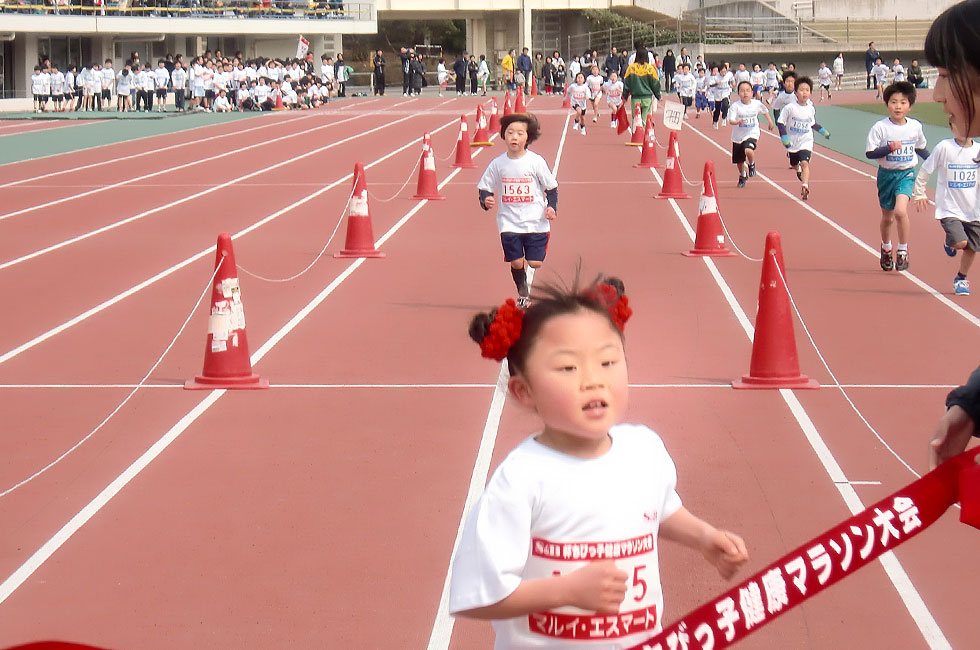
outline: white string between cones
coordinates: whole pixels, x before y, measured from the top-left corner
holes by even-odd
[[[711,174],[709,178],[712,182],[710,183],[712,192],[716,200],[716,210],[728,241],[740,256],[752,262],[761,262],[763,258],[754,258],[745,254],[737,245],[733,239],[726,225],[717,203],[718,191],[713,181],[715,175]]]
[[[106,417],[89,433],[82,438],[71,447],[47,465],[14,485],[0,492],[0,499],[6,496],[37,478],[59,463],[77,449],[98,432],[121,410],[141,388],[172,348],[184,330],[208,292],[212,290],[214,280],[226,258],[222,256],[211,275],[206,286],[171,341],[163,352],[133,389],[111,413]]]
[[[369,195],[372,201],[384,203],[394,200],[405,188],[411,181],[422,160],[422,156],[420,155],[405,181],[397,191],[392,196],[385,198],[380,198],[373,195],[369,190]]]
[[[922,476],[917,472],[886,442],[851,399],[841,384],[818,347],[797,306],[775,255],[775,251],[770,251],[775,266],[792,307],[805,333],[818,357],[830,376],[835,387],[839,390],[854,412],[885,448],[906,468],[918,479]]]
[[[248,270],[238,263],[238,270],[255,279],[272,283],[282,283],[289,282],[298,278],[308,272],[322,257],[333,240],[344,218],[347,214],[348,207],[353,196],[356,185],[356,177],[352,185],[351,192],[331,233],[318,254],[315,257],[306,267],[297,273],[291,276],[283,278],[269,278]]]

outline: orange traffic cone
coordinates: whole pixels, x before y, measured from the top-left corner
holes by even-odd
[[[530,81],[531,89],[530,96],[535,97],[539,95],[538,91],[537,82],[533,76],[531,76]]]
[[[656,198],[691,198],[683,189],[683,179],[680,162],[676,131],[671,130],[668,145],[668,150],[662,189]]]
[[[287,110],[283,102],[282,94],[281,90],[277,90],[275,94],[276,96],[276,101],[273,111],[278,111]]]
[[[465,115],[461,115],[460,129],[456,146],[456,156],[453,168],[474,168],[475,164],[472,162],[468,132],[468,126]]]
[[[655,132],[653,118],[653,114],[648,114],[640,162],[634,167],[643,168],[663,168],[663,165],[659,162],[657,149],[658,147]]]
[[[772,231],[767,234],[761,278],[750,368],[749,374],[731,383],[735,389],[789,388],[810,389],[819,388],[819,383],[800,373],[799,363],[793,328],[793,319],[785,273],[779,233]]]
[[[416,194],[411,198],[415,199],[442,200],[446,199],[439,194],[437,185],[435,158],[432,148],[430,135],[427,131],[423,137],[423,143],[418,181]]]
[[[516,92],[515,97],[514,108],[514,112],[519,113],[526,113],[526,107],[523,89],[523,86],[518,86]]]
[[[561,108],[564,109],[571,109],[571,100],[569,92],[569,88],[568,84],[565,84],[564,99]]]
[[[634,112],[631,135],[631,140],[625,144],[628,146],[643,146],[644,136],[644,125],[642,119],[642,113],[640,104],[638,102],[635,107]]]
[[[735,254],[726,247],[725,242],[724,230],[718,210],[713,160],[708,160],[705,164],[703,175],[703,187],[699,203],[695,243],[691,250],[682,254],[689,257],[702,256],[734,256]]]
[[[362,163],[356,162],[354,170],[354,189],[350,199],[348,213],[348,222],[345,247],[341,252],[335,254],[334,258],[384,258],[385,254],[377,251],[374,244],[373,232],[370,214],[365,173]]]
[[[478,104],[477,108],[476,125],[476,129],[473,140],[470,144],[471,147],[478,146],[491,146],[491,142],[489,140],[488,125],[484,113],[483,106]]]
[[[616,123],[617,136],[630,129],[629,116],[626,107],[626,102],[622,102],[613,119]]]
[[[513,113],[513,111],[511,107],[510,94],[509,90],[505,92],[504,101],[503,112],[503,116],[505,117]]]
[[[228,233],[222,233],[218,236],[215,263],[216,270],[212,290],[211,310],[208,325],[203,373],[185,382],[185,389],[194,390],[233,389],[257,389],[269,387],[269,381],[253,373],[247,341],[244,312],[231,237]]]
[[[488,125],[488,131],[491,133],[495,133],[500,131],[500,118],[498,112],[498,105],[495,98],[490,98],[490,117]]]

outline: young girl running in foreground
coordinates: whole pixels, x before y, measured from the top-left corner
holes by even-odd
[[[526,307],[530,298],[525,267],[540,268],[545,258],[550,234],[550,222],[557,217],[558,183],[547,164],[541,156],[526,148],[539,137],[540,130],[537,118],[533,114],[515,113],[501,118],[501,135],[507,146],[507,152],[492,160],[478,183],[480,203],[484,210],[491,210],[498,205],[496,196],[499,191],[500,199],[496,218],[505,260],[510,264],[512,276],[518,291],[518,305]]]
[[[510,395],[522,405],[537,412],[543,420],[542,431],[526,439],[501,462],[467,519],[453,565],[449,609],[455,615],[494,621],[497,648],[556,647],[598,647],[584,630],[603,630],[602,648],[634,647],[660,630],[663,608],[658,561],[659,539],[669,539],[700,551],[722,576],[729,579],[748,558],[744,543],[738,535],[715,528],[685,510],[675,489],[676,469],[659,436],[644,425],[620,423],[627,409],[628,378],[622,329],[632,313],[621,282],[610,277],[585,288],[544,288],[525,313],[509,300],[497,310],[475,316],[468,330],[486,358],[508,359]],[[613,613],[621,623],[610,633],[608,622]]]
[[[598,65],[593,65],[591,69],[591,73],[586,79],[586,84],[589,88],[591,95],[591,102],[594,114],[593,119],[593,123],[597,122],[599,118],[599,110],[600,102],[603,92],[604,79],[599,73],[599,69]]]

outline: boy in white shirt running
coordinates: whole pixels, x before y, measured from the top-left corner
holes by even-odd
[[[709,109],[708,92],[709,77],[707,76],[704,67],[699,67],[697,71],[697,76],[695,80],[695,105],[696,111],[695,116],[697,120],[700,116],[701,112]]]
[[[968,137],[957,137],[940,141],[923,164],[914,184],[913,197],[917,211],[921,211],[928,201],[925,190],[930,174],[937,172],[935,203],[935,216],[946,233],[944,247],[946,254],[953,258],[958,251],[962,251],[958,272],[953,282],[954,294],[958,296],[970,296],[970,288],[967,275],[977,252],[980,248],[980,215],[977,197],[978,177],[980,170],[980,143]]]
[[[880,57],[875,59],[875,64],[872,68],[871,73],[875,78],[876,82],[876,99],[883,99],[883,90],[885,86],[885,80],[890,71],[888,66],[884,65]]]
[[[828,101],[831,97],[832,70],[826,65],[826,62],[821,62],[820,68],[818,70],[818,78],[820,86],[819,97],[819,101],[823,101],[825,92],[826,92]]]
[[[755,176],[755,151],[760,133],[758,116],[764,113],[769,123],[769,130],[774,130],[774,124],[766,106],[759,100],[753,99],[752,84],[748,81],[743,81],[738,84],[739,100],[730,106],[727,115],[728,123],[732,125],[732,162],[737,166],[739,173],[738,188],[744,187],[749,176]]]
[[[501,134],[508,150],[491,162],[478,183],[480,205],[485,210],[497,209],[496,219],[505,260],[509,263],[513,279],[518,291],[518,306],[526,308],[529,303],[529,288],[527,283],[526,266],[536,269],[541,267],[545,258],[552,221],[557,218],[558,183],[547,164],[541,156],[526,148],[539,137],[540,129],[537,118],[532,114],[513,113],[501,119]]]
[[[906,70],[902,64],[899,58],[895,58],[892,69],[893,79],[893,83],[904,81],[906,81]]]
[[[795,94],[798,101],[787,104],[780,113],[778,123],[781,140],[789,153],[790,165],[797,168],[797,175],[801,182],[801,200],[808,201],[809,191],[810,162],[813,146],[812,130],[816,130],[829,139],[830,135],[828,130],[816,122],[814,106],[810,100],[812,89],[812,80],[807,77],[801,77],[795,80]]]
[[[673,78],[673,83],[677,91],[678,96],[684,107],[684,119],[689,119],[688,110],[693,104],[697,82],[694,76],[690,74],[690,66],[686,64],[682,64],[678,72]]]
[[[884,99],[890,115],[875,123],[869,132],[866,149],[866,157],[879,162],[877,181],[879,202],[882,212],[880,224],[881,240],[881,254],[880,265],[883,271],[908,269],[908,238],[910,227],[907,207],[912,194],[916,171],[916,154],[924,159],[928,157],[927,142],[920,121],[906,117],[915,101],[917,91],[909,82],[899,82],[890,85],[884,92]],[[897,226],[899,243],[897,253],[893,262],[890,235],[893,223]]]

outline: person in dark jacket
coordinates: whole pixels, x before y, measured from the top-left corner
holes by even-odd
[[[346,97],[346,84],[348,77],[346,69],[347,66],[343,58],[343,54],[338,52],[336,56],[336,60],[334,64],[335,70],[335,78],[338,89],[338,97]]]
[[[616,72],[618,75],[620,71],[619,55],[616,47],[612,47],[608,56],[603,65],[603,70],[604,74],[607,78],[611,72]]]
[[[465,90],[467,71],[467,62],[465,56],[465,52],[459,54],[453,64],[453,72],[455,77],[456,91],[457,95],[463,95]]]
[[[410,66],[411,82],[410,93],[420,97],[423,86],[426,84],[424,77],[426,72],[423,60],[423,55],[418,53],[410,61]]]
[[[881,56],[881,53],[878,51],[873,42],[869,42],[869,46],[866,52],[866,68],[867,72],[866,85],[866,89],[877,88],[877,80],[872,73],[872,69],[875,65],[875,60]]]
[[[524,80],[525,92],[529,91],[529,85],[532,73],[533,64],[527,47],[523,47],[522,54],[517,57],[516,69],[524,75]]]
[[[913,59],[909,68],[908,69],[908,81],[913,84],[916,88],[927,88],[922,70],[917,59]]]
[[[399,55],[401,63],[403,78],[403,96],[407,96],[411,86],[410,82],[411,80],[410,62],[414,55],[414,51],[401,46]]]
[[[663,76],[664,78],[662,88],[667,90],[665,91],[670,93],[673,88],[672,81],[673,77],[676,72],[676,60],[674,55],[672,49],[667,49],[666,53],[662,61]]]
[[[478,78],[479,64],[475,56],[476,55],[470,55],[467,65],[467,73],[469,77],[470,85],[469,94],[476,97],[478,90]]]
[[[542,79],[544,87],[544,92],[553,94],[555,85],[555,69],[552,58],[548,57],[545,61],[542,67]]]
[[[385,68],[386,62],[382,50],[378,49],[373,59],[373,74],[374,94],[383,96],[385,91]]]

